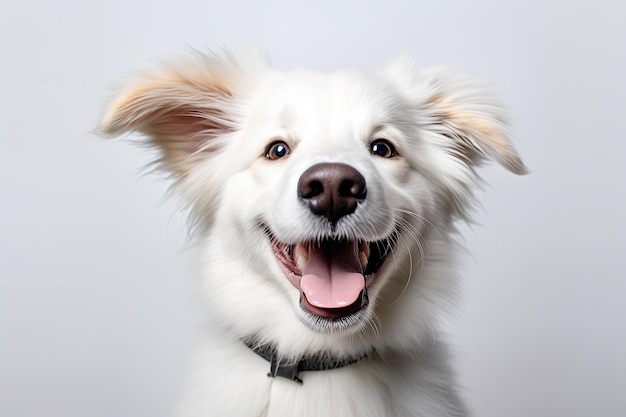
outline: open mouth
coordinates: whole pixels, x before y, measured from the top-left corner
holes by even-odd
[[[369,303],[367,289],[384,263],[393,246],[394,237],[372,242],[353,240],[322,240],[318,242],[307,242],[290,245],[285,244],[272,237],[271,231],[267,230],[275,256],[282,270],[294,287],[300,291],[300,304],[302,309],[314,317],[316,321],[323,320],[336,321],[350,318],[365,309]]]

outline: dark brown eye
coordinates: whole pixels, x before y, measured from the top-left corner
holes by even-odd
[[[272,160],[276,160],[282,158],[286,156],[290,153],[290,148],[285,142],[281,141],[272,142],[268,147],[266,151],[265,158]]]
[[[391,158],[397,155],[397,153],[394,147],[388,140],[384,139],[376,139],[371,143],[370,148],[370,152],[374,155],[379,156],[385,158]]]

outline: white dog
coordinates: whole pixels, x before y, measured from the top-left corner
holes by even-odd
[[[526,171],[510,142],[502,111],[479,82],[445,69],[418,70],[404,57],[375,74],[347,70],[325,73],[303,70],[284,73],[274,70],[256,54],[210,56],[198,55],[139,80],[112,103],[100,129],[109,136],[132,130],[143,133],[162,156],[161,166],[176,178],[176,186],[190,207],[194,230],[198,232],[204,258],[201,287],[211,324],[179,410],[179,416],[307,417],[466,416],[449,367],[446,349],[436,337],[439,319],[455,303],[455,221],[468,218],[478,180],[474,168],[486,159],[493,159],[517,175]]]

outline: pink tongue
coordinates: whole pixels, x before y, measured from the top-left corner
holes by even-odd
[[[340,241],[318,247],[313,246],[309,247],[308,260],[303,269],[300,287],[310,304],[320,308],[342,308],[354,304],[365,287],[365,279],[362,272],[362,268],[359,260],[357,242]]]

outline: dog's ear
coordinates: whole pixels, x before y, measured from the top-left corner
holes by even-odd
[[[184,177],[197,163],[222,146],[224,137],[238,129],[237,98],[238,80],[241,76],[242,68],[233,58],[222,59],[198,54],[191,60],[138,80],[112,102],[100,125],[99,132],[104,135],[112,136],[127,132],[137,131],[147,136],[150,143],[160,149],[162,156],[160,161],[164,168]]]
[[[438,144],[444,147],[448,153],[460,159],[470,166],[478,164],[485,158],[494,159],[510,171],[517,174],[526,174],[527,170],[511,143],[505,115],[503,110],[483,83],[473,78],[442,67],[419,70],[414,69],[412,61],[407,56],[403,56],[387,67],[387,74],[405,93],[419,114],[420,124],[436,134],[440,139]]]

